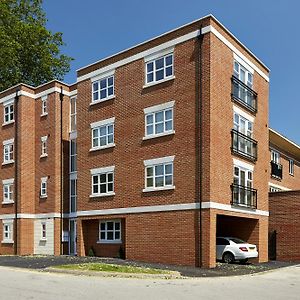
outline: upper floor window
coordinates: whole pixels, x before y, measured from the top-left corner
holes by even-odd
[[[96,150],[109,147],[114,146],[114,124],[115,118],[112,118],[108,119],[97,122],[91,124],[92,134],[92,149],[90,150]]]
[[[76,103],[77,98],[76,97],[72,97],[70,100],[70,131],[73,132],[71,131],[76,131],[77,120]]]
[[[173,53],[168,53],[170,54],[165,55],[147,62],[146,63],[146,84],[158,82],[173,76],[174,72],[174,68]]]
[[[4,106],[4,124],[8,124],[14,121],[14,105],[15,104],[11,103]]]
[[[252,89],[253,87],[253,77],[252,73],[250,73],[247,69],[242,66],[236,61],[234,63],[234,76],[244,83],[245,84]]]
[[[280,162],[280,153],[276,151],[272,150],[271,151],[271,161],[277,164],[281,163]]]
[[[43,96],[42,98],[42,102],[40,103],[42,103],[42,107],[41,112],[42,110],[41,116],[47,115],[48,114],[47,107],[47,96]]]
[[[91,196],[95,196],[95,197],[99,196],[114,195],[114,166],[110,166],[112,167],[108,167],[96,169],[91,170],[92,180],[92,192]]]
[[[92,82],[92,86],[93,102],[99,101],[103,101],[112,98],[114,95],[114,75]]]
[[[45,136],[41,137],[41,157],[45,157],[49,154],[47,154],[48,140],[48,136]]]
[[[2,181],[3,185],[3,204],[8,203],[12,203],[14,202],[13,191],[13,187],[14,179],[7,179]]]
[[[174,133],[173,116],[173,111],[174,101],[155,106],[144,109],[145,117],[145,139]]]
[[[70,173],[76,172],[77,170],[77,144],[76,139],[72,139],[70,142]]]
[[[47,183],[48,177],[44,177],[42,178],[41,179],[40,195],[41,198],[46,198],[47,196]]]
[[[11,220],[3,220],[3,238],[2,243],[13,243],[13,221]]]
[[[294,160],[293,159],[289,159],[289,173],[290,175],[294,175]]]
[[[167,189],[174,189],[173,178],[173,166],[174,156],[169,156],[171,157],[166,157],[144,161],[145,169],[145,187],[144,192],[151,191]]]
[[[3,164],[7,164],[15,162],[14,161],[14,139],[12,139],[3,142]]]

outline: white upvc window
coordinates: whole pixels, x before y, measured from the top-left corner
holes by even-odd
[[[144,139],[147,139],[167,135],[175,133],[174,128],[174,109],[173,109],[175,101],[171,101],[163,104],[150,107],[144,109],[145,117],[145,135]]]
[[[47,238],[47,229],[46,222],[41,222],[41,240],[45,241]]]
[[[4,121],[3,119],[4,125],[7,124],[14,122],[14,104],[15,103],[11,102],[8,104],[4,105]]]
[[[2,180],[3,188],[3,204],[7,204],[14,203],[13,188],[14,180],[13,178],[11,179]]]
[[[92,146],[91,150],[97,150],[101,149],[115,146],[114,141],[114,124],[115,118],[111,118],[109,119],[108,119],[97,122],[91,124],[92,136]]]
[[[244,83],[245,84],[252,89],[253,87],[253,74],[238,62],[236,61],[234,61],[234,76]]]
[[[294,160],[293,159],[289,159],[289,173],[290,175],[294,175]]]
[[[76,139],[72,139],[71,141],[70,139],[70,173],[73,173],[77,171],[77,141]]]
[[[283,191],[281,189],[276,187],[270,186],[269,191],[272,192],[278,192]]]
[[[47,185],[48,177],[45,177],[41,178],[40,194],[40,198],[46,198],[47,196]]]
[[[171,189],[175,188],[173,180],[173,166],[174,156],[165,157],[161,158],[148,160],[144,161],[145,169],[145,187],[144,192],[160,190]]]
[[[234,203],[248,206],[247,205],[251,203],[252,197],[251,189],[253,188],[253,170],[250,170],[240,166],[234,166],[234,181],[233,179],[234,187],[233,197],[234,199]]]
[[[3,234],[2,243],[13,243],[13,220],[3,220]]]
[[[92,83],[92,103],[94,102],[98,102],[108,100],[114,97],[114,75],[111,75],[104,78],[102,78],[93,82]]]
[[[92,180],[92,190],[91,197],[95,197],[108,196],[114,195],[114,166],[109,166],[111,167],[100,168],[91,170]]]
[[[280,153],[274,150],[271,150],[271,161],[277,164],[281,163],[280,162]]]
[[[7,164],[15,162],[14,161],[14,139],[10,139],[12,140],[7,140],[3,142],[3,164]]]
[[[99,224],[99,243],[122,243],[121,236],[121,221],[119,220],[110,220],[106,221],[100,221]]]
[[[174,73],[174,60],[173,53],[169,53],[167,54],[159,57],[152,60],[146,62],[145,67],[145,74],[146,72],[145,81],[146,85],[148,84],[160,82],[173,77]]]
[[[43,96],[41,100],[41,105],[42,103],[41,109],[42,113],[41,111],[41,116],[44,116],[48,114],[47,104],[48,100],[47,102],[47,96]]]
[[[45,157],[48,156],[47,150],[48,146],[48,136],[45,136],[41,137],[41,157]]]
[[[77,99],[76,97],[72,97],[70,100],[70,130],[71,132],[76,131],[77,127],[77,112],[76,103]]]

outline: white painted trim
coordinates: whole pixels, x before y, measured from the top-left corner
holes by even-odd
[[[108,192],[106,193],[96,194],[92,194],[88,197],[92,198],[107,197],[116,195],[115,194],[115,192]]]
[[[211,25],[209,25],[203,28],[202,29],[202,34],[205,34],[210,32],[212,33],[220,40],[230,49],[237,55],[246,63],[253,69],[262,77],[268,82],[269,82],[269,76],[265,74],[262,70],[253,63],[240,51],[231,43],[219,32]]]
[[[43,101],[47,100],[48,96],[49,95],[45,95],[41,97],[42,102]]]
[[[238,107],[234,105],[233,106],[233,111],[238,114],[244,118],[248,120],[252,123],[254,123],[254,117],[249,114],[245,112],[241,109]]]
[[[90,126],[92,129],[95,128],[106,125],[113,124],[115,121],[115,117],[113,117],[111,118],[95,122],[90,124]]]
[[[154,86],[168,81],[174,80],[176,78],[175,75],[171,75],[173,76],[169,76],[162,79],[158,81],[154,81],[149,83],[145,83],[143,86],[143,89],[146,88]]]
[[[110,143],[112,144],[109,144],[102,146],[95,147],[90,149],[89,152],[92,152],[106,149],[115,147],[115,143]]]
[[[11,144],[15,143],[14,142],[14,138],[8,140],[4,140],[3,142],[3,146]]]
[[[175,156],[168,156],[166,157],[158,158],[146,160],[144,160],[144,164],[146,167],[149,166],[160,164],[173,162],[175,158]]]
[[[145,108],[144,109],[144,114],[154,113],[155,112],[168,109],[171,108],[173,108],[175,104],[175,101],[171,101],[169,102],[168,102],[161,104]]]
[[[92,84],[93,82],[98,81],[102,79],[108,78],[109,77],[114,76],[115,72],[115,69],[114,68],[110,70],[109,70],[98,75],[91,78],[91,80]]]
[[[69,174],[69,178],[70,180],[74,180],[77,179],[77,172],[74,172]]]
[[[233,53],[233,56],[234,60],[247,70],[249,72],[252,74],[254,74],[254,69],[246,62],[235,53]]]
[[[91,174],[92,175],[101,174],[103,173],[114,172],[115,166],[107,166],[109,167],[104,167],[92,169],[90,170]]]
[[[75,131],[70,132],[69,136],[70,134],[70,140],[78,139],[77,138],[77,130]]]
[[[254,165],[252,165],[243,161],[233,158],[233,165],[239,167],[249,170],[253,172],[254,168]]]
[[[12,178],[8,179],[2,180],[2,183],[3,185],[12,184],[14,183],[14,178]]]
[[[161,137],[175,134],[175,130],[172,130],[168,131],[157,134],[148,135],[143,137],[143,140],[148,140],[150,139],[157,138]]]
[[[15,123],[15,120],[11,120],[11,121],[6,122],[1,125],[3,126],[9,125]]]
[[[14,95],[9,95],[4,98],[3,99],[3,105],[4,107],[9,105],[13,104],[15,99],[14,98],[15,95],[13,94]]]
[[[174,190],[175,188],[175,187],[173,184],[172,186],[168,186],[156,187],[148,187],[143,189],[143,192],[154,192],[159,191],[170,190]]]
[[[287,188],[283,186],[279,185],[269,182],[268,184],[270,188],[271,187],[277,188],[283,191],[291,191],[292,189]]]
[[[69,91],[69,96],[72,97],[76,96],[77,94],[77,89],[74,90],[70,92]]]
[[[15,215],[13,214],[2,214],[4,215],[0,215],[0,219],[7,221],[12,220],[14,219]]]
[[[114,93],[113,95],[111,95],[105,98],[96,100],[91,102],[90,105],[91,106],[96,105],[103,102],[115,99],[116,97]]]
[[[41,180],[41,182],[47,182],[48,178],[49,177],[42,177]]]
[[[36,214],[22,213],[18,213],[17,216],[18,219],[43,219],[56,218],[60,218],[60,213],[44,213]],[[12,220],[15,218],[15,214],[2,214],[1,216],[0,214],[0,219],[5,220]],[[66,215],[63,216],[66,217]]]
[[[47,141],[48,137],[49,136],[42,136],[41,139],[42,143],[43,142]]]
[[[144,57],[144,62],[146,63],[150,61],[152,61],[161,57],[166,56],[173,53],[174,51],[174,45],[173,47],[161,50],[157,52]]]
[[[76,82],[80,82],[84,80],[92,78],[101,74],[109,70],[114,69],[132,62],[143,58],[156,53],[175,46],[176,45],[184,42],[199,36],[200,32],[200,30],[196,30],[187,34],[174,39],[147,50],[143,51],[124,59],[118,61],[114,63],[99,69],[78,77]],[[106,58],[92,64],[90,65],[93,65],[102,61],[104,61],[110,58],[110,57],[106,57]],[[89,66],[85,66],[84,68],[77,70],[79,71],[83,69],[88,67]],[[119,53],[112,55],[111,57],[115,56],[119,54]],[[135,45],[133,48],[136,47]],[[121,53],[124,52],[123,50]]]

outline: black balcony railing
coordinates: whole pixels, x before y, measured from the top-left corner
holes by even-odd
[[[244,83],[234,76],[232,76],[232,99],[245,107],[252,112],[255,113],[257,112],[257,93],[254,91]]]
[[[232,198],[231,205],[237,206],[241,206],[256,209],[257,207],[257,190],[252,188],[247,187],[235,184],[231,185],[232,194]]]
[[[276,162],[272,161],[271,162],[271,176],[279,179],[282,179],[282,165]]]
[[[253,161],[257,161],[257,141],[256,141],[234,129],[232,129],[231,133],[232,139],[232,143],[231,148],[232,152],[240,155]]]

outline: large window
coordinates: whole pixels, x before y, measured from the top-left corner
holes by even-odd
[[[108,172],[106,173],[96,174],[92,175],[92,195],[95,196],[100,196],[104,195],[111,194],[114,192],[114,173],[112,172]]]
[[[281,163],[280,162],[280,153],[276,151],[272,150],[271,151],[271,161],[277,164]]]
[[[121,243],[121,221],[119,220],[115,220],[113,221],[100,221],[99,227],[99,242],[107,243],[111,243],[115,242],[117,243]]]
[[[14,162],[14,140],[12,139],[3,142],[3,163],[6,164]]]
[[[13,186],[14,180],[13,178],[11,179],[7,179],[2,181],[3,187],[3,204],[9,203],[13,203],[14,202],[13,191]]]
[[[112,98],[114,95],[114,75],[107,77],[99,80],[92,83],[92,90],[93,98],[93,102],[99,101],[103,101]]]
[[[253,77],[252,73],[250,73],[247,69],[242,66],[236,61],[234,63],[234,76],[244,83],[245,84],[252,89],[253,85]]]
[[[146,84],[148,84],[158,82],[173,76],[174,72],[173,63],[173,53],[166,55],[150,61],[146,62]]]
[[[92,129],[92,149],[99,149],[114,145],[114,123],[109,123],[93,128]]]
[[[71,132],[76,131],[77,120],[76,103],[77,98],[76,97],[72,97],[70,100],[70,130]]]
[[[14,121],[14,105],[15,104],[11,103],[4,106],[4,124],[8,124]]]
[[[151,135],[157,135],[162,133],[166,133],[172,131],[173,131],[173,109],[168,109],[166,110],[157,112],[146,115],[146,136]]]
[[[70,173],[76,172],[77,170],[77,148],[76,139],[74,139],[70,141]]]
[[[11,220],[3,220],[3,238],[2,243],[13,243],[13,221]]]

